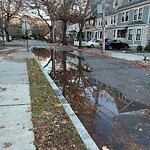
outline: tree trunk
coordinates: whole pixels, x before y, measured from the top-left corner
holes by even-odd
[[[84,21],[82,19],[80,23],[79,37],[79,48],[78,46],[79,49],[82,48],[82,43],[83,37],[83,33]]]
[[[82,29],[80,29],[79,34],[79,48],[78,46],[79,49],[82,48]]]
[[[10,39],[8,29],[8,24],[6,22],[5,25],[4,30],[6,35],[6,39],[9,43],[10,41]]]
[[[63,22],[63,45],[67,45],[66,34],[67,26],[67,22]]]
[[[62,63],[63,65],[63,71],[66,72],[66,51],[63,51]]]

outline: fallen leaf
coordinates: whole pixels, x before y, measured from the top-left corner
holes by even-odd
[[[47,111],[43,111],[43,114],[47,115],[52,114],[51,112]]]
[[[4,148],[8,148],[13,144],[11,142],[8,142],[4,143],[3,149]]]
[[[110,150],[106,147],[108,146],[104,146],[103,145],[102,150]]]
[[[64,120],[60,123],[64,124],[67,124],[67,120]]]
[[[77,113],[78,115],[78,111],[74,111],[76,115]]]
[[[28,131],[33,131],[33,128],[29,128]]]
[[[55,107],[62,107],[62,104],[55,104]]]
[[[0,125],[0,129],[6,128],[6,127],[2,125],[1,127]]]

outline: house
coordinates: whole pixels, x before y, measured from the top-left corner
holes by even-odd
[[[105,0],[105,37],[111,39],[116,38],[114,39],[119,39],[126,42],[131,46],[136,46],[140,45],[144,47],[149,44],[150,44],[150,0]],[[92,17],[85,23],[84,30],[85,39],[93,39],[91,38],[101,39],[102,35],[102,15],[97,13],[96,15]],[[99,3],[100,1],[99,0],[95,0],[95,2]]]
[[[150,0],[123,0],[121,5],[118,7],[117,12],[118,19],[117,20],[117,37],[121,37],[122,36],[126,38],[128,44],[132,46],[137,46],[139,45],[144,46],[148,45],[148,41],[150,40]],[[118,29],[119,27],[124,28],[119,31]],[[119,33],[120,31],[120,35]]]
[[[116,38],[126,42],[131,46],[139,46],[137,45],[145,46],[149,44],[150,40],[150,0],[113,0],[112,2],[111,0],[109,6],[106,11],[105,22],[105,32],[106,37],[111,38]],[[98,18],[100,23],[101,18],[102,17]]]

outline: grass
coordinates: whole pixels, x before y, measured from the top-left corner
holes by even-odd
[[[86,150],[86,147],[82,141],[77,131],[70,120],[68,116],[65,112],[56,95],[55,92],[50,85],[46,78],[37,64],[34,59],[27,59],[27,64],[29,77],[30,89],[31,102],[32,118],[33,123],[34,127],[35,139],[35,143],[37,150]]]

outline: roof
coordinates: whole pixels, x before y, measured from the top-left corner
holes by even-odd
[[[131,6],[129,7],[131,7],[138,4],[140,5],[141,3],[144,4],[142,3],[146,4],[144,3],[150,3],[150,0],[135,0],[127,3],[126,1],[128,0],[124,0],[122,4],[118,9],[122,9],[123,8]]]

